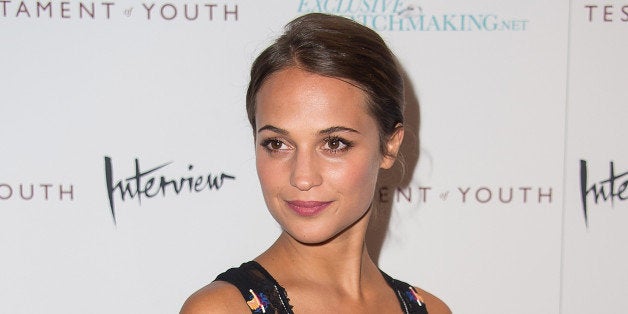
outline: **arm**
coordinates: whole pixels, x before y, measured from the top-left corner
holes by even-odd
[[[180,310],[180,314],[228,314],[235,313],[250,314],[251,312],[239,291],[236,287],[226,282],[216,281],[202,288],[190,296],[185,302]]]
[[[452,312],[446,304],[441,300],[437,297],[417,287],[413,287],[423,298],[427,308],[430,314],[452,314]]]

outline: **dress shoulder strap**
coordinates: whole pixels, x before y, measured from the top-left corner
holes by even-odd
[[[428,314],[426,306],[421,296],[419,295],[414,287],[402,281],[393,278],[381,271],[382,275],[395,292],[400,303],[403,311],[408,314]]]
[[[276,281],[261,265],[254,261],[250,261],[236,268],[232,268],[217,276],[216,281],[224,281],[236,286],[244,298],[252,313],[264,313],[293,314],[285,289],[279,285]]]

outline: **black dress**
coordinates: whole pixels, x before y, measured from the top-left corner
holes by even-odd
[[[237,268],[232,268],[217,276],[216,281],[224,281],[232,284],[238,288],[252,312],[253,313],[260,313],[293,314],[292,307],[289,302],[285,289],[258,263],[254,261],[250,261]],[[389,285],[395,292],[403,312],[409,314],[428,314],[427,309],[421,298],[412,286],[404,282],[394,279],[383,272],[381,272],[383,276]]]

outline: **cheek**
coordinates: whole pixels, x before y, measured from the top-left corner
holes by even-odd
[[[256,168],[258,176],[262,189],[265,190],[268,183],[273,181],[273,177],[272,164],[265,160],[264,156],[260,156],[258,151],[258,156],[256,156]]]
[[[367,197],[369,203],[373,193],[377,179],[379,168],[379,163],[377,158],[370,158],[366,157],[348,161],[341,166],[337,167],[332,171],[330,171],[329,181],[331,181],[337,190],[352,194],[347,196],[352,197],[360,195],[360,198]]]
[[[267,152],[263,151],[258,151],[256,158],[256,168],[261,187],[264,193],[264,197],[266,197],[267,192],[273,191],[279,188],[280,185],[286,180],[283,172],[288,167],[282,167],[280,162],[274,160],[268,156]]]

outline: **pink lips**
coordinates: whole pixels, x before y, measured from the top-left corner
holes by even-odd
[[[330,201],[326,202],[316,201],[304,201],[296,200],[294,201],[286,201],[289,207],[299,215],[308,217],[313,216],[319,213],[328,207],[332,202]]]

